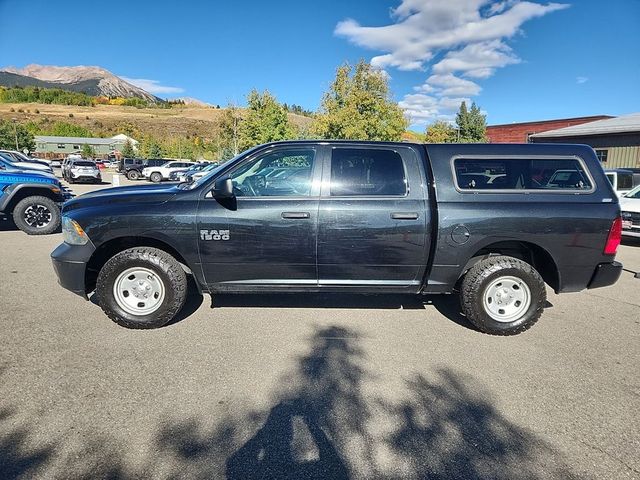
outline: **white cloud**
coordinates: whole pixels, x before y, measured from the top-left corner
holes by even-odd
[[[161,85],[159,80],[146,79],[136,78],[132,78],[121,76],[121,78],[127,82],[139,87],[148,92],[152,94],[167,94],[180,93],[184,92],[184,89],[180,87],[169,86]]]
[[[587,82],[589,80],[588,77],[580,76],[579,75],[576,79],[576,82],[579,84],[583,84]]]
[[[505,41],[521,31],[521,26],[527,21],[567,7],[569,5],[556,3],[542,4],[530,1],[516,0],[403,0],[396,8],[391,10],[392,24],[375,27],[362,26],[353,18],[337,23],[335,34],[346,38],[354,44],[383,53],[372,58],[371,63],[378,68],[394,68],[407,71],[421,71],[432,67],[432,74],[423,85],[413,88],[421,94],[433,94],[437,101],[435,107],[426,99],[416,99],[414,93],[405,97],[405,103],[411,105],[412,117],[416,117],[415,106],[425,103],[425,112],[442,106],[444,97],[459,98],[474,96],[480,93],[482,87],[467,78],[484,79],[494,75],[495,70],[521,61]],[[429,64],[437,55],[444,56],[434,64]],[[437,118],[437,111],[432,117],[420,116],[424,118]]]

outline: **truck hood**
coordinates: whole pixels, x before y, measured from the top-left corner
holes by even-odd
[[[174,185],[169,186],[155,185],[140,185],[142,186],[115,187],[103,189],[81,195],[65,203],[64,207],[64,211],[68,211],[97,205],[102,206],[107,203],[111,205],[127,203],[132,203],[136,205],[145,204],[158,204],[166,202],[172,198],[177,194],[178,190]]]

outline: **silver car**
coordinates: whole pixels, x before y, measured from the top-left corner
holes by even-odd
[[[65,172],[65,179],[71,183],[82,182],[101,183],[102,180],[100,171],[95,162],[88,160],[81,160],[73,159],[75,160],[70,160]]]

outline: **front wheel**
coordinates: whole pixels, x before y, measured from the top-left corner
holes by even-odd
[[[546,291],[544,281],[533,266],[517,258],[506,256],[491,256],[475,264],[467,273],[462,281],[460,294],[463,313],[477,328],[486,333],[497,335],[515,335],[528,329],[537,322],[541,315],[546,301]]]
[[[61,220],[60,210],[53,200],[49,198],[41,196],[33,196],[25,198],[17,203],[13,211],[13,216],[14,222],[19,229],[30,235],[44,235],[53,233],[59,228]]]
[[[113,321],[124,327],[136,329],[148,329],[161,327],[170,322],[183,307],[187,293],[187,280],[185,272],[175,258],[161,250],[149,247],[135,247],[120,252],[107,261],[100,271],[97,279],[96,290],[100,307]]]
[[[163,179],[162,174],[158,173],[159,172],[155,172],[150,175],[150,180],[155,183],[160,183],[162,180]]]

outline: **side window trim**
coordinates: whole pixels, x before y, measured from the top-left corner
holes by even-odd
[[[450,164],[453,181],[456,191],[462,194],[534,194],[553,194],[568,195],[566,194],[578,195],[593,194],[596,190],[596,184],[586,163],[582,157],[575,155],[510,155],[498,154],[496,155],[455,155],[451,157]],[[578,162],[591,185],[590,189],[581,190],[571,189],[502,189],[498,188],[494,189],[473,189],[460,187],[455,167],[455,161],[460,159],[479,160],[516,160],[520,159],[527,160],[574,160]]]
[[[407,198],[411,195],[411,190],[408,178],[408,171],[405,156],[400,152],[408,147],[373,146],[353,144],[354,145],[345,144],[343,145],[333,145],[327,148],[325,173],[323,175],[321,196],[325,199],[386,199],[396,199]],[[331,195],[331,180],[333,156],[333,152],[340,149],[359,150],[357,149],[390,151],[395,153],[400,157],[402,164],[405,187],[405,193],[392,195],[377,195],[373,194],[367,195]]]

